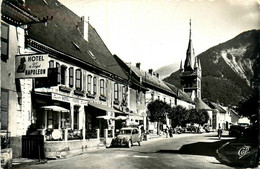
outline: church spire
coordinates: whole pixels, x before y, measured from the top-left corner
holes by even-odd
[[[189,42],[186,54],[186,58],[184,66],[184,70],[190,71],[194,70],[195,57],[195,53],[193,48],[191,36],[191,18],[189,24],[190,24],[190,28],[189,41]]]

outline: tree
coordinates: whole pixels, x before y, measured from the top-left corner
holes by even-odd
[[[207,111],[205,110],[198,110],[198,122],[197,123],[201,125],[202,125],[208,122],[209,118],[209,115]]]
[[[182,126],[186,124],[188,119],[189,113],[186,109],[186,108],[183,107],[179,105],[177,106],[172,108],[170,112],[169,110],[169,117],[172,121],[172,126],[174,127],[178,126]]]
[[[158,122],[157,125],[157,129],[159,129],[160,123],[160,122],[164,122],[166,121],[165,116],[166,118],[166,114],[168,114],[171,110],[171,106],[168,104],[160,100],[157,100],[150,102],[147,107],[149,112],[150,112],[150,116],[149,117],[151,122]],[[159,130],[156,131],[159,132]]]
[[[249,118],[253,121],[257,120],[258,111],[259,107],[259,94],[257,90],[252,94],[252,95],[246,98],[241,99],[238,106],[237,110],[239,114],[240,115],[244,117],[248,117]]]

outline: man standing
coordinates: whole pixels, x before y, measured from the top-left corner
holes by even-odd
[[[221,127],[219,127],[218,132],[218,137],[220,140],[222,135],[222,131]]]

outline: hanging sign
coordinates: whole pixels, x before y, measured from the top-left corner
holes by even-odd
[[[16,55],[15,62],[16,63],[15,68],[16,74],[16,78],[32,78],[43,77],[47,77],[48,71],[48,54],[36,54],[32,55]]]

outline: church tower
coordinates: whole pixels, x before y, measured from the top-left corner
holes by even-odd
[[[193,48],[191,36],[191,19],[190,21],[190,29],[189,42],[186,54],[186,58],[184,64],[184,68],[181,61],[180,70],[180,77],[182,89],[192,98],[200,98],[201,100],[201,77],[202,79],[201,71],[201,67],[199,59],[195,56],[194,48]]]

